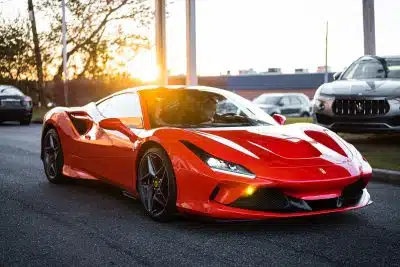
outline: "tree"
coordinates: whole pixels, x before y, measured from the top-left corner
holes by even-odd
[[[39,98],[39,103],[44,103],[45,101],[44,97],[43,76],[43,70],[41,53],[39,45],[38,33],[37,32],[35,14],[32,0],[28,0],[28,6],[29,16],[31,23],[32,34],[33,38],[35,57],[37,73],[38,82]]]
[[[35,78],[35,60],[33,50],[31,44],[30,31],[28,21],[19,17],[12,20],[7,20],[3,19],[0,23],[0,77],[3,79],[13,80],[26,79],[31,79]]]
[[[136,55],[139,50],[149,48],[148,38],[139,33],[141,29],[148,26],[151,21],[152,17],[149,1],[145,0],[70,0],[66,3],[68,25],[67,38],[67,59],[71,73],[75,77],[98,77],[116,72],[118,68],[114,68],[110,62],[115,60],[122,55],[130,56],[117,64],[125,64]],[[51,70],[55,70],[52,79],[61,80],[63,68],[61,42],[61,14],[59,1],[47,0],[37,0],[38,13],[46,14],[46,19],[50,22],[48,31],[42,32],[40,36],[42,43],[41,47],[44,61],[46,62],[46,77],[51,76]]]

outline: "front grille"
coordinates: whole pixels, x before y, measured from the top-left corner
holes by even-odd
[[[22,106],[21,101],[17,100],[0,100],[0,106],[3,107],[20,107]]]
[[[383,115],[389,112],[390,107],[388,101],[385,99],[335,99],[332,106],[332,110],[335,115],[356,116],[381,115]]]
[[[347,186],[343,189],[342,194],[338,199],[338,197],[329,199],[311,200],[303,200],[287,195],[277,188],[259,188],[253,195],[246,197],[241,197],[228,206],[251,210],[284,213],[305,212],[318,211],[332,209],[342,208],[357,205],[361,198],[366,184],[363,179],[360,179],[355,182]],[[337,204],[340,202],[340,206]]]
[[[289,205],[288,199],[283,192],[278,189],[274,188],[259,188],[254,194],[248,197],[241,197],[229,205],[232,207],[252,210],[263,211],[278,211],[285,210]]]

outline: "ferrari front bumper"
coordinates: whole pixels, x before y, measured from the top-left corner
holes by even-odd
[[[295,211],[279,212],[259,211],[239,208],[226,205],[216,202],[210,202],[206,208],[206,212],[194,212],[194,210],[190,210],[190,213],[195,213],[199,215],[216,219],[231,220],[257,220],[277,218],[286,218],[308,216],[342,212],[350,210],[357,209],[364,207],[372,203],[370,196],[367,189],[363,189],[362,194],[358,202],[350,206],[345,206],[325,209],[307,210],[309,211],[303,210],[304,211],[299,210]]]

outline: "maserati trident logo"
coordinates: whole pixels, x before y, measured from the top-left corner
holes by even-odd
[[[358,112],[362,112],[364,108],[361,102],[358,102],[356,105],[356,109]]]
[[[319,170],[322,174],[326,174],[326,172],[323,168],[319,168]]]

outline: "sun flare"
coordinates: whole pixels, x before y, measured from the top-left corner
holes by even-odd
[[[143,52],[136,56],[135,60],[132,63],[129,69],[129,74],[130,72],[131,77],[140,79],[141,81],[146,82],[153,82],[158,80],[159,75],[159,71],[156,62],[155,57],[152,52],[153,51],[143,51]]]

